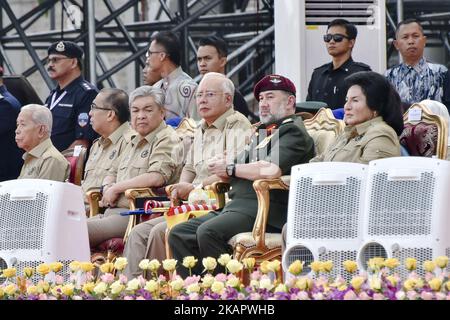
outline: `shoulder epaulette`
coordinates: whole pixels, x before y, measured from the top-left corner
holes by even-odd
[[[360,62],[354,62],[354,65],[356,65],[363,68],[370,69],[372,68],[368,65],[364,63]]]
[[[288,118],[284,120],[281,124],[281,125],[294,122],[293,118]]]
[[[331,62],[327,63],[326,63],[318,67],[314,68],[314,70],[316,70],[326,67],[328,67],[330,63]]]

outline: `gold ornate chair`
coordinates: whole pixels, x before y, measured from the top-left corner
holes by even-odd
[[[433,114],[426,106],[419,103],[414,103],[404,114],[404,129],[400,137],[400,142],[408,151],[411,156],[418,156],[431,157],[436,156],[440,159],[447,159],[448,127],[443,117]]]
[[[271,260],[277,258],[281,258],[281,234],[271,233],[266,233],[266,227],[268,219],[270,198],[270,190],[289,190],[290,176],[286,175],[276,179],[262,179],[254,181],[253,185],[258,199],[258,210],[254,226],[252,232],[241,233],[236,235],[230,239],[229,243],[234,249],[234,255],[236,259],[240,260],[251,257],[256,258],[256,263],[260,263],[265,260]],[[330,109],[325,108],[321,108],[313,118],[303,121],[308,132],[314,140],[317,155],[323,152],[334,139],[338,135],[342,132],[345,126],[343,121],[335,119]]]

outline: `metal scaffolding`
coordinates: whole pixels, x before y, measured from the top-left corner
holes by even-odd
[[[81,0],[42,0],[34,9],[19,17],[13,11],[7,0],[0,0],[0,63],[11,73],[16,73],[9,53],[15,50],[26,50],[33,63],[20,73],[27,77],[38,72],[49,88],[54,85],[44,67],[45,57],[39,57],[36,50],[44,50],[53,42],[62,39],[74,41],[82,46],[85,53],[83,70],[85,78],[101,88],[107,85],[115,86],[113,76],[128,65],[133,64],[135,72],[134,81],[137,87],[141,83],[141,71],[144,66],[149,40],[153,32],[163,30],[171,30],[180,34],[183,50],[182,68],[189,74],[194,76],[198,74],[196,63],[196,44],[199,38],[208,35],[215,34],[223,37],[229,43],[229,74],[238,78],[239,90],[245,94],[250,92],[256,80],[271,69],[274,61],[273,26],[273,0],[257,0],[252,2],[256,10],[247,10],[250,0],[227,1],[223,0],[178,0],[176,10],[170,10],[167,0],[159,0],[157,9],[151,13],[154,18],[149,22],[148,15],[149,0],[133,0],[121,1],[119,7],[115,7],[111,0]],[[116,64],[109,67],[103,56],[117,52],[128,53],[127,57]],[[32,32],[33,25],[41,19],[50,19],[49,29]],[[82,15],[82,24],[78,26],[75,15],[70,10],[74,5]],[[133,12],[133,22],[124,23],[124,15]],[[73,26],[72,30],[64,30],[63,21],[71,21]],[[109,13],[100,20],[96,14],[100,9]],[[61,26],[57,26],[57,16],[60,15]],[[9,18],[8,24],[1,18],[5,15]]]

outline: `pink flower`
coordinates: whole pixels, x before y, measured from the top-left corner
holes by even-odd
[[[220,282],[226,282],[227,280],[227,275],[223,273],[219,273],[221,274],[217,274],[215,277],[215,281],[216,280]]]
[[[58,285],[62,285],[64,282],[64,277],[60,275],[55,275],[55,283]]]
[[[362,300],[371,300],[371,297],[366,294],[368,293],[362,292],[359,294],[359,299]]]
[[[399,291],[395,293],[395,296],[397,300],[404,300],[406,297],[406,295],[404,291]]]
[[[123,300],[133,300],[135,299],[131,296],[128,296],[128,295],[124,297]]]
[[[159,275],[158,280],[158,281],[162,282],[160,281],[167,281],[167,278],[163,275]]]
[[[135,299],[136,300],[146,300],[144,297],[140,296]]]
[[[199,276],[194,275],[194,276],[187,277],[184,281],[184,286],[186,287],[192,284],[197,283],[199,282],[201,277]]]
[[[44,293],[40,294],[39,294],[38,298],[40,299],[38,300],[48,300],[48,298],[47,294],[42,294]]]
[[[119,280],[122,284],[126,284],[128,281],[127,277],[123,274],[121,274],[120,273]]]
[[[115,279],[114,275],[110,273],[105,273],[107,274],[104,274],[100,277],[102,281],[103,282],[107,284],[111,284]]]
[[[348,292],[344,295],[343,299],[346,300],[355,300],[357,299],[357,295],[353,292],[355,291],[349,290],[351,291],[346,291]]]
[[[192,300],[199,300],[199,296],[198,293],[194,292],[196,293],[193,293],[189,294],[189,299]]]
[[[432,300],[433,298],[433,293],[429,292],[423,291],[420,296],[423,300]]]
[[[446,299],[446,295],[445,294],[441,292],[437,292],[435,295],[436,299],[439,300],[444,300]]]
[[[250,280],[259,280],[261,276],[261,273],[258,271],[253,271],[250,275]]]
[[[379,293],[375,293],[373,296],[373,300],[385,300],[385,296],[384,295]]]
[[[419,297],[418,296],[417,292],[411,290],[407,292],[407,296],[409,300],[415,300]]]

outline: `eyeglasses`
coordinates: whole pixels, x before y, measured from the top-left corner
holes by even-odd
[[[46,63],[47,64],[51,64],[49,63],[55,64],[59,62],[61,60],[69,59],[73,59],[74,58],[66,57],[53,57],[51,58],[47,58]]]
[[[208,91],[206,92],[198,92],[195,94],[195,98],[198,99],[200,99],[204,97],[208,99],[213,98],[214,96],[223,94],[225,93],[217,92]]]
[[[344,38],[349,39],[351,39],[348,36],[340,34],[327,34],[323,36],[324,41],[328,43],[329,42],[333,39],[335,42],[339,42],[343,41]]]
[[[92,103],[90,107],[91,110],[112,110],[113,112],[113,109],[109,108],[100,107],[98,106],[94,103]]]
[[[147,51],[146,56],[147,57],[148,57],[153,54],[158,53],[167,53],[164,51]]]

